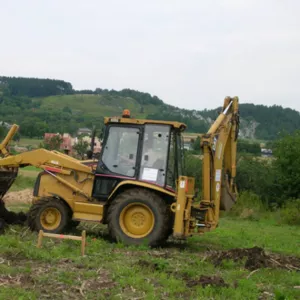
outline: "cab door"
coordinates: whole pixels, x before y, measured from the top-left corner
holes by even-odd
[[[139,176],[139,180],[149,182],[160,186],[165,187],[166,182],[167,166],[168,156],[170,137],[170,125],[164,125],[146,124],[144,130],[142,150],[140,170]]]
[[[138,163],[139,151],[141,140],[141,126],[131,126],[117,125],[109,125],[106,130],[106,135],[102,149],[101,157],[100,157],[96,171],[93,192],[93,197],[102,200],[106,200],[118,183],[124,180],[136,179],[138,172]]]

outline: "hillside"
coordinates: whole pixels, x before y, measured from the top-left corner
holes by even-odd
[[[130,109],[134,117],[169,120],[175,120],[185,122],[188,126],[188,132],[205,132],[211,123],[217,116],[220,109],[199,111],[182,109],[166,104],[156,96],[128,89],[118,91],[101,89],[78,91],[73,89],[71,83],[58,80],[27,78],[16,78],[0,77],[0,121],[20,124],[21,135],[31,137],[40,137],[46,132],[69,132],[73,133],[80,127],[102,127],[103,116],[110,116],[119,115],[126,108]],[[241,118],[241,136],[245,138],[269,140],[277,138],[280,133],[284,131],[291,132],[300,128],[300,113],[291,109],[284,109],[280,106],[267,107],[262,105],[246,104],[240,104]]]

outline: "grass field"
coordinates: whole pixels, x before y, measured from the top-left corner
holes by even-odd
[[[265,218],[258,221],[250,221],[226,216],[221,219],[220,228],[202,236],[191,237],[186,241],[169,241],[163,247],[152,249],[145,246],[126,246],[110,241],[106,226],[83,223],[69,234],[80,235],[83,229],[87,229],[87,244],[85,257],[80,257],[80,242],[65,240],[43,239],[43,249],[36,249],[37,235],[26,228],[17,226],[7,228],[5,235],[0,235],[0,299],[223,299],[300,299],[300,235],[299,226],[279,225],[273,220]],[[21,174],[11,189],[18,190],[32,187],[39,170],[28,166],[21,171],[31,175]],[[267,261],[272,264],[262,265],[262,257],[244,257],[232,256],[224,260],[233,249],[239,253],[255,246],[263,248],[268,257]],[[8,208],[15,211],[27,210],[28,206],[19,203]]]
[[[123,97],[112,97],[108,98],[100,95],[83,95],[78,94],[72,95],[51,96],[39,99],[36,101],[42,101],[40,110],[53,110],[62,109],[67,106],[71,108],[73,114],[82,114],[86,116],[113,116],[118,115],[125,109],[129,109],[135,117],[141,117],[146,116],[146,114],[140,113],[141,109],[141,105],[135,100],[131,98]],[[156,105],[147,104],[143,105],[145,111],[149,114],[156,112],[161,108]]]
[[[73,241],[44,239],[42,249],[36,249],[37,235],[24,228],[16,227],[8,229],[5,235],[0,236],[0,299],[300,299],[300,270],[277,267],[252,269],[245,268],[245,260],[226,260],[216,266],[210,256],[221,250],[259,246],[267,251],[283,255],[293,255],[300,263],[300,234],[299,227],[287,226],[276,226],[266,222],[241,221],[223,218],[219,230],[197,237],[192,237],[186,242],[170,241],[162,248],[151,249],[145,246],[129,247],[109,241],[105,226],[81,224],[72,234],[80,234],[80,230],[86,229],[88,233],[86,256],[80,257],[80,243]],[[208,281],[213,280],[210,285],[206,285],[207,278],[202,276],[209,276]]]
[[[19,191],[28,188],[33,188],[36,178],[38,174],[41,170],[37,168],[32,166],[28,166],[19,170],[19,174],[17,178],[14,183],[10,189],[10,191]]]
[[[15,145],[16,144],[21,147],[32,146],[38,147],[43,140],[41,139],[39,139],[23,138],[22,137],[18,143],[14,142],[11,142],[12,145]]]

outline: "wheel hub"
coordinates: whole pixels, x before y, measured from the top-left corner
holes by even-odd
[[[132,215],[132,220],[131,220],[133,224],[137,227],[142,227],[144,224],[146,220],[145,215],[143,213],[137,212]]]
[[[120,225],[122,230],[129,236],[135,238],[141,238],[147,236],[152,230],[154,226],[154,216],[152,210],[147,206],[141,203],[132,203],[124,208],[121,213],[120,218]]]
[[[61,221],[61,215],[60,211],[56,208],[46,208],[41,214],[40,219],[41,225],[47,230],[51,230],[56,229],[59,225]]]

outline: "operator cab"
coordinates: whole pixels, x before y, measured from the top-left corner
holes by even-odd
[[[185,124],[177,122],[172,122],[136,119],[131,119],[129,110],[125,110],[122,117],[105,118],[104,123],[106,124],[102,149],[96,171],[96,178],[93,193],[93,197],[104,200],[108,197],[116,186],[122,181],[139,181],[149,183],[160,187],[175,193],[175,182],[179,175],[182,175],[183,163],[183,145],[181,136],[181,132],[186,128]]]

